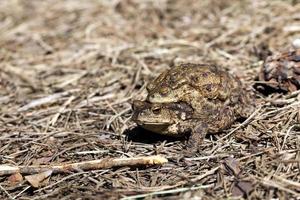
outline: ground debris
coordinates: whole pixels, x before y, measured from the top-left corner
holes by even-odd
[[[276,91],[281,92],[294,92],[300,88],[300,49],[296,50],[290,51],[289,52],[277,53],[273,55],[266,58],[263,65],[258,77],[259,82],[256,86],[259,90],[266,94],[271,93]]]
[[[84,197],[88,199],[152,198],[189,199],[231,199],[234,194],[251,199],[296,199],[299,194],[299,145],[300,99],[299,90],[285,94],[274,93],[264,96],[252,88],[254,81],[262,66],[262,60],[271,53],[284,52],[292,47],[299,31],[300,4],[295,1],[244,0],[221,1],[215,0],[169,0],[75,1],[69,0],[19,1],[0,0],[0,164],[11,166],[53,165],[61,163],[77,163],[108,158],[128,158],[159,155],[167,158],[169,162],[161,166],[141,167],[122,167],[84,171],[76,171],[39,177],[35,188],[24,178],[17,174],[0,177],[0,199],[76,199]],[[182,152],[185,143],[172,138],[158,137],[137,128],[131,120],[131,101],[144,99],[147,95],[145,86],[161,72],[180,62],[212,62],[239,76],[247,87],[246,91],[254,94],[257,108],[250,118],[239,121],[219,134],[208,135],[200,146],[200,151],[191,158],[184,158]]]

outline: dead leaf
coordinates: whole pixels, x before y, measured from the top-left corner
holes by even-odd
[[[25,179],[34,187],[37,188],[44,184],[45,184],[45,180],[50,177],[53,171],[54,170],[47,170],[47,171],[37,174],[26,176],[25,175]]]
[[[236,197],[239,196],[247,196],[253,189],[253,184],[249,181],[243,181],[241,180],[234,184],[234,185],[231,192],[232,192],[232,195]]]
[[[225,169],[227,172],[227,173],[231,174],[235,176],[239,176],[237,175],[241,172],[240,168],[239,163],[236,159],[232,157],[227,157],[229,158],[226,158],[224,163]]]
[[[19,173],[14,173],[16,174],[12,174],[12,175],[8,177],[8,180],[11,186],[17,185],[19,183],[23,181],[23,176]]]
[[[266,58],[259,74],[258,75],[258,80],[261,81],[254,86],[263,93],[268,94],[275,92],[291,92],[295,91],[300,88],[300,77],[298,72],[300,71],[300,49],[297,50],[280,53],[275,54]]]

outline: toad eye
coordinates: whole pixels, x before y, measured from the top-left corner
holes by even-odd
[[[157,107],[153,108],[152,107],[152,112],[155,114],[160,114],[161,110],[161,108]]]

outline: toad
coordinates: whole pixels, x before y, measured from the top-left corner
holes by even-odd
[[[206,64],[196,64],[189,63],[176,66],[162,73],[152,82],[147,86],[148,94],[146,101],[133,101],[133,115],[132,119],[140,126],[150,131],[165,135],[169,135],[179,137],[189,134],[188,148],[196,150],[199,145],[207,133],[217,133],[230,126],[237,118],[246,117],[252,112],[253,108],[250,96],[245,92],[239,79],[218,67],[214,65]]]

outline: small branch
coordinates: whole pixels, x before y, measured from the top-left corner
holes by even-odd
[[[154,192],[143,194],[131,196],[128,196],[121,199],[124,200],[128,200],[142,198],[150,196],[160,195],[164,194],[177,193],[182,192],[195,190],[207,188],[210,188],[214,186],[214,184],[204,185],[200,185],[196,184],[196,185],[189,187],[177,188],[175,187],[179,187],[189,183],[193,183],[194,184],[202,179],[215,173],[219,168],[220,167],[216,167],[208,171],[203,174],[196,177],[190,180],[179,181],[177,184],[171,186],[163,187],[163,185],[160,189],[156,189],[156,191]],[[174,188],[176,189],[171,189]]]
[[[300,193],[296,192],[292,190],[287,186],[288,187],[283,186],[283,185],[271,180],[269,180],[266,178],[258,178],[260,179],[260,183],[268,187],[273,187],[286,192],[294,195],[299,197]]]
[[[161,156],[157,155],[158,156],[150,156],[131,158],[106,158],[97,160],[87,161],[76,163],[65,164],[57,165],[52,165],[30,166],[16,166],[0,165],[0,176],[13,174],[15,173],[28,174],[32,174],[41,173],[46,171],[51,170],[53,175],[54,174],[68,172],[73,171],[77,171],[79,170],[84,171],[100,169],[105,169],[115,167],[131,166],[154,165],[161,165],[167,163],[168,161],[167,159]]]
[[[234,129],[224,136],[221,138],[217,140],[220,141],[221,141],[225,139],[231,135],[236,131],[242,127],[243,127],[249,123],[251,119],[255,117],[255,116],[261,109],[261,107],[260,107],[252,113],[244,122]]]
[[[151,197],[159,195],[163,195],[170,194],[179,193],[189,191],[197,190],[201,189],[205,189],[214,187],[214,184],[210,184],[208,185],[199,185],[188,187],[174,189],[158,191],[153,192],[149,193],[141,194],[138,195],[128,196],[121,198],[121,200],[133,200],[141,198]]]
[[[60,107],[59,111],[54,116],[51,120],[51,122],[50,122],[52,126],[54,126],[59,117],[61,113],[63,113],[66,108],[70,103],[71,105],[71,103],[75,98],[75,96],[71,96],[63,105],[64,106]]]
[[[26,111],[33,108],[50,103],[52,103],[58,99],[59,99],[70,94],[69,90],[68,92],[65,92],[57,93],[44,97],[37,99],[36,99],[21,107],[17,110],[20,112]]]
[[[4,189],[0,183],[0,190],[2,190],[10,199],[14,199],[13,198],[10,194],[10,193],[7,192],[9,191],[5,190],[5,187]]]

